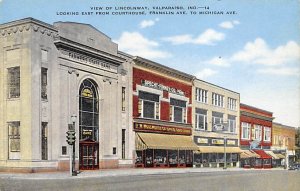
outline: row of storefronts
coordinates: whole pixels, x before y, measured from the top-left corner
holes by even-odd
[[[214,167],[219,168],[235,167],[252,168],[269,168],[282,165],[286,158],[288,149],[272,151],[273,113],[240,103],[240,93],[203,81],[191,75],[143,58],[133,56],[118,50],[118,45],[105,35],[90,25],[70,22],[58,22],[51,25],[31,18],[27,18],[0,25],[0,84],[2,88],[0,95],[0,126],[8,128],[2,128],[0,134],[0,170],[32,171],[47,170],[67,170],[69,166],[69,158],[71,150],[66,141],[66,132],[71,124],[75,126],[76,136],[75,148],[76,168],[82,170],[129,167],[154,168]]]

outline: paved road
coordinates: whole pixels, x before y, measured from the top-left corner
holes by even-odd
[[[57,179],[29,179],[5,177],[0,177],[0,191],[22,191],[61,191],[79,191],[83,190],[94,191],[133,191],[137,190],[144,191],[201,191],[207,190],[212,191],[285,191],[300,191],[300,171],[233,171],[231,172],[214,172],[177,174],[141,175],[128,176],[94,177],[77,178]]]

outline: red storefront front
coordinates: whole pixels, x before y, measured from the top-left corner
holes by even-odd
[[[253,161],[253,156],[245,155],[243,155],[241,162],[241,167],[265,168],[271,168],[272,161],[272,157],[263,151],[270,150],[272,143],[272,123],[273,117],[271,112],[264,110],[251,106],[244,104],[240,104],[240,145],[241,149],[245,151],[244,153],[249,150],[257,154]],[[250,156],[246,158],[245,156]]]
[[[192,109],[191,102],[192,84],[193,76],[189,75],[148,60],[139,57],[134,59],[133,76],[133,123],[136,140],[136,167],[188,167],[193,165],[193,150],[199,149],[194,143],[192,137]]]

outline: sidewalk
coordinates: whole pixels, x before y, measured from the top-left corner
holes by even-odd
[[[128,169],[105,169],[89,171],[84,171],[80,172],[77,176],[70,176],[70,172],[58,172],[36,173],[0,173],[0,178],[25,179],[73,179],[82,178],[101,177],[105,177],[128,176],[151,175],[173,174],[188,173],[206,173],[219,172],[242,171],[272,171],[285,170],[281,168],[267,169],[253,169],[233,168],[229,168],[225,170],[221,168],[165,168],[161,169],[147,168],[130,168]]]

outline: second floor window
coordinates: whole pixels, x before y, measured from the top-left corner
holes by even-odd
[[[20,97],[20,67],[14,67],[12,68],[8,68],[8,98],[16,98]]]
[[[159,99],[159,95],[146,92],[142,91],[139,91],[139,104],[138,108],[140,116],[144,118],[157,119],[161,118],[160,117],[159,113],[160,113]]]
[[[251,124],[250,123],[242,122],[242,126],[241,130],[242,128],[241,138],[244,139],[250,140],[250,136]]]
[[[179,100],[177,99],[170,98],[170,120],[176,122],[182,123],[186,123],[186,101]]]
[[[231,115],[228,115],[228,128],[229,126],[228,130],[229,132],[234,133],[236,132],[236,117]]]
[[[252,137],[254,140],[258,140],[261,141],[262,139],[262,126],[258,125],[254,125],[254,129],[253,132]]]
[[[264,141],[269,141],[270,143],[271,139],[271,128],[269,127],[264,127]]]
[[[207,103],[207,97],[208,91],[200,88],[196,88],[196,101],[202,102],[203,103]]]
[[[207,130],[207,111],[202,109],[196,108],[195,123],[195,129],[198,130]]]

